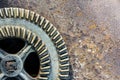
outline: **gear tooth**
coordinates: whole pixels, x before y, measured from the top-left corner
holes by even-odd
[[[47,50],[47,48],[43,49],[45,50],[39,51],[39,55],[40,55],[44,54]]]
[[[64,69],[66,70],[62,69],[58,69],[62,72],[69,72],[69,69]]]
[[[20,18],[24,18],[25,12],[25,10],[21,8],[19,10],[20,14]]]
[[[42,67],[41,65],[41,69],[40,67],[41,71],[48,71],[48,69],[52,68],[49,66]]]
[[[48,78],[46,77],[40,77],[40,79],[38,80],[48,80]]]
[[[3,32],[5,33],[5,37],[9,36],[8,35],[7,32],[5,28],[3,28]]]
[[[41,39],[39,37],[38,40],[34,45],[36,48],[38,46],[41,41]]]
[[[27,40],[31,42],[30,40],[31,34],[31,32],[30,31],[26,31],[28,32]]]
[[[40,56],[46,53],[47,51],[47,47],[46,49],[45,45],[44,45],[39,48],[40,50],[38,52],[39,56]]]
[[[6,37],[7,34],[6,33],[4,27],[3,29],[2,27],[1,32],[4,38],[5,37]]]
[[[6,30],[3,26],[2,30],[4,34],[4,37],[8,36],[7,35]]]
[[[51,72],[40,72],[40,75],[47,75]]]
[[[16,8],[16,17],[19,17],[19,10],[20,9]]]
[[[38,47],[37,51],[39,51],[46,45],[44,43]]]
[[[30,20],[33,21],[35,16],[35,12],[31,11],[30,12]]]
[[[42,56],[41,60],[45,60],[44,59],[49,57],[49,55],[47,55],[43,57]]]
[[[65,42],[64,43],[63,39],[60,38],[59,40],[55,42],[57,48],[59,49]]]
[[[22,38],[25,39],[26,31],[23,27],[22,29],[22,33],[20,34],[22,34]]]
[[[50,22],[49,21],[43,29],[47,34],[47,31],[50,26]]]
[[[14,17],[17,18],[19,17],[19,9],[17,8],[13,8]]]
[[[30,16],[30,11],[29,10],[25,10],[25,19],[29,20]]]
[[[60,54],[62,52],[68,49],[66,47],[64,48],[60,50],[59,51]]]
[[[2,32],[2,29],[0,27],[0,33],[3,38],[4,36]]]
[[[12,31],[12,35],[15,36],[15,28],[13,27],[11,27]]]
[[[54,27],[52,26],[48,32],[47,32],[49,36],[50,37],[52,36],[50,34],[54,31]]]
[[[39,25],[41,26],[44,20],[44,17],[40,16],[40,21]]]
[[[60,39],[56,41],[56,44],[60,42],[61,40],[62,42],[62,36]],[[58,48],[65,44],[65,42],[61,43],[59,46],[58,44]]]
[[[48,20],[44,20],[41,26],[44,30],[47,26],[49,22]]]
[[[31,41],[31,44],[33,44],[34,40],[35,42],[36,37],[35,33],[34,35],[33,33],[33,37]]]
[[[6,17],[9,17],[8,9],[10,8],[5,8],[3,9]]]
[[[11,13],[10,8],[7,8],[8,13],[8,17],[11,18]]]
[[[48,60],[46,61],[41,63],[41,65],[46,65],[44,64],[50,63],[50,60]],[[43,59],[47,57],[49,56],[45,56],[44,58],[43,56]]]
[[[51,37],[56,31],[56,28],[54,28],[52,32],[50,34]]]
[[[16,32],[17,34],[16,33],[17,37],[21,37],[21,31],[19,27],[17,27],[17,29],[18,31]]]
[[[43,54],[47,51],[47,48],[46,48],[40,53]]]
[[[57,38],[60,34],[57,30],[57,34],[53,37],[53,40]]]
[[[0,9],[0,17],[3,18],[4,18],[4,14],[3,9]]]
[[[41,25],[41,28],[43,29],[45,28],[43,28],[46,23],[46,20],[44,19]]]
[[[65,62],[69,60],[69,58],[65,58],[65,59],[60,60],[60,62]]]
[[[13,29],[15,33],[15,37],[20,37],[21,39],[21,27],[20,29],[17,25],[17,27],[13,27],[15,28]]]
[[[60,58],[63,58],[69,55],[68,54],[67,52],[58,56],[60,56]]]
[[[38,23],[40,17],[39,14],[36,13],[35,16],[35,23]]]
[[[60,65],[62,64],[58,65],[61,67],[65,67],[69,68],[70,64],[68,63],[69,64]]]
[[[60,66],[60,72],[66,72],[66,75],[70,74],[69,73],[69,66],[70,66],[68,62],[67,64],[62,65],[64,64],[58,66]]]
[[[53,37],[53,39],[52,39],[55,44],[56,45],[56,42],[61,39],[61,35],[60,34],[58,35]],[[58,46],[56,46],[56,47],[57,47]]]
[[[8,27],[10,26],[8,26],[4,28],[7,36],[8,36],[9,38],[10,34]]]
[[[61,74],[60,72],[59,76],[61,80],[66,80],[67,79],[68,80],[69,78],[69,74],[68,76],[69,72],[68,71],[66,72],[61,72],[61,71],[60,69]]]
[[[10,35],[8,36],[13,37],[12,30],[12,29],[9,25],[8,28]]]
[[[50,25],[46,31],[48,33],[53,26],[51,23]]]
[[[10,9],[9,7],[9,17],[14,17],[14,14],[12,6]]]
[[[60,80],[58,77],[56,80]]]
[[[56,36],[58,36],[57,30],[56,30],[51,34],[51,38],[54,42],[55,39],[53,38]]]

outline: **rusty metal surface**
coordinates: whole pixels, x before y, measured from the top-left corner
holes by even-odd
[[[70,75],[73,75],[73,80],[120,80],[120,53],[119,55],[120,49],[119,45],[120,43],[119,29],[120,30],[119,24],[120,20],[119,9],[119,4],[120,4],[119,0],[23,0],[0,0],[0,7],[12,7],[10,6],[16,7],[20,7],[32,10],[38,13],[43,16],[56,26],[63,36],[63,37],[67,44],[69,52],[71,65],[72,67],[73,73]]]

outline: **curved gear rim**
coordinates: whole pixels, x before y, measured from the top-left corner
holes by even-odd
[[[68,79],[69,77],[69,59],[68,55],[67,48],[63,39],[61,35],[60,34],[53,25],[54,24],[52,24],[47,20],[43,17],[36,13],[35,12],[20,8],[3,8],[1,9],[0,10],[0,17],[3,18],[15,18],[26,19],[26,20],[31,22],[37,25],[45,31],[51,39],[56,47],[57,53],[58,51],[59,61],[59,69],[58,80]]]

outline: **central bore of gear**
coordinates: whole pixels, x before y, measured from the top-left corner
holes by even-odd
[[[18,75],[21,71],[23,67],[22,60],[18,57],[20,56],[12,55],[8,55],[4,58],[3,59],[1,62],[1,69],[4,74],[9,77],[14,77]]]
[[[5,63],[5,67],[8,72],[15,72],[13,71],[17,70],[17,65],[16,60],[9,60],[11,61],[6,61]]]

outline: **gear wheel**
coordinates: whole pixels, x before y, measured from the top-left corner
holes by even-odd
[[[0,66],[1,70],[0,79],[3,80],[15,79],[20,80],[68,80],[69,78],[69,58],[67,50],[67,48],[63,39],[59,32],[56,29],[50,22],[43,17],[36,13],[35,12],[20,8],[3,8],[1,9],[0,10],[0,54],[1,52],[0,57],[1,64]]]

